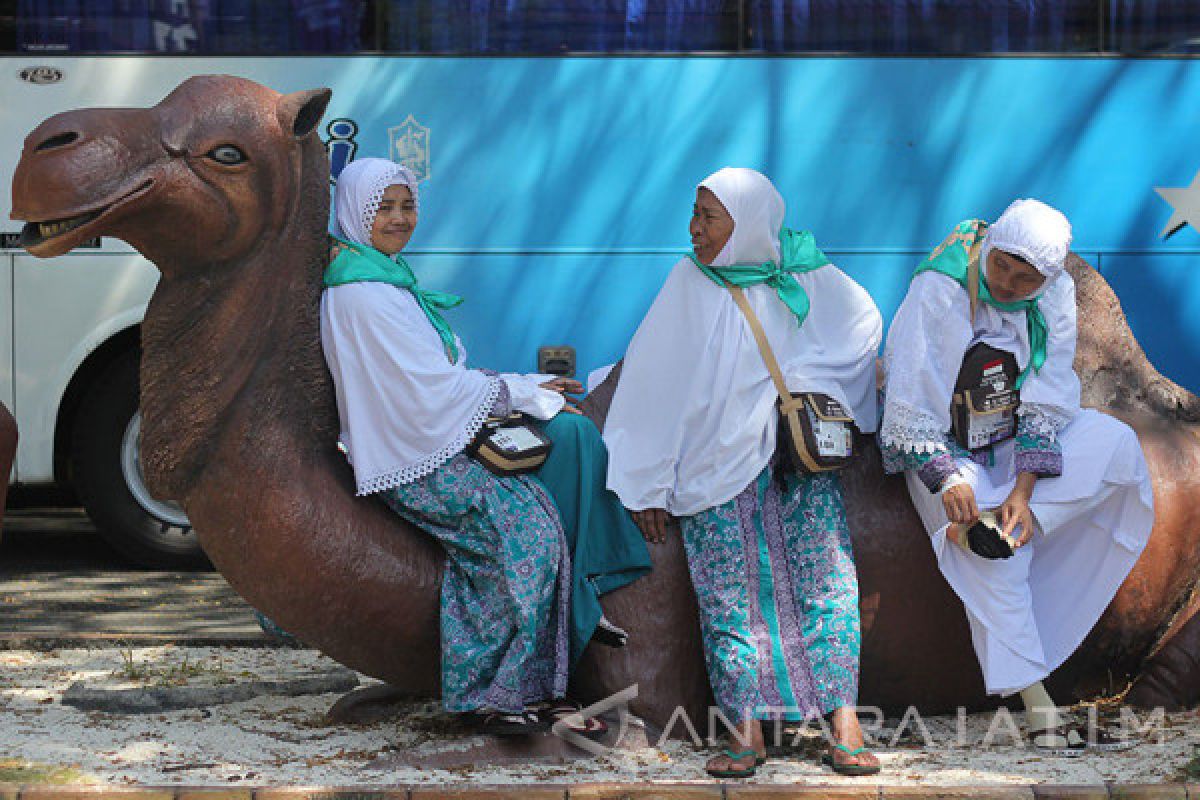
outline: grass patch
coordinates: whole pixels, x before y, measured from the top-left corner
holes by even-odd
[[[26,761],[19,759],[0,759],[0,783],[58,785],[86,783],[92,780],[74,767],[67,767]]]
[[[1175,780],[1181,782],[1194,782],[1200,779],[1200,745],[1193,746],[1193,754],[1189,761],[1178,770]]]
[[[125,648],[120,653],[122,661],[121,667],[112,673],[115,677],[122,678],[131,682],[162,687],[174,687],[188,685],[193,679],[205,678],[205,683],[226,684],[235,682],[235,676],[229,673],[219,659],[213,664],[202,662],[191,662],[189,655],[185,653],[182,660],[178,662],[159,665],[138,661],[132,648]],[[243,676],[254,677],[249,673],[244,671]]]

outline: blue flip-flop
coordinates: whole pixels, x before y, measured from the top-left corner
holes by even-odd
[[[752,749],[744,750],[737,754],[730,749],[724,749],[721,754],[726,756],[735,762],[751,755],[755,758],[753,765],[742,769],[719,770],[706,768],[706,772],[710,775],[717,778],[747,778],[755,776],[758,767],[765,763],[766,759],[765,755],[760,755]]]
[[[823,764],[831,767],[835,773],[847,776],[865,776],[878,774],[882,768],[878,765],[850,764],[839,764],[834,758],[832,752],[827,752],[822,755],[821,760]],[[839,743],[832,743],[834,747],[850,756],[855,756],[866,751],[866,745],[853,749]]]

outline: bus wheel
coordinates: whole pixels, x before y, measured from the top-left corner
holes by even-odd
[[[211,568],[186,515],[176,504],[153,497],[146,487],[139,459],[139,353],[131,352],[120,356],[109,365],[90,388],[81,403],[74,423],[71,454],[71,472],[75,488],[87,512],[103,538],[125,557],[142,566],[172,569]]]

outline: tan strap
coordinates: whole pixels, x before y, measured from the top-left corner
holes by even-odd
[[[970,303],[971,323],[974,324],[978,302],[980,278],[980,253],[984,237],[979,236],[976,241],[968,250],[967,287]]]
[[[734,301],[748,322],[761,354],[763,360],[779,394],[784,413],[790,410],[789,406],[794,402],[784,380],[779,366],[772,349],[759,320],[750,305],[742,289],[732,285],[726,285]],[[799,401],[795,401],[795,405],[800,405]]]

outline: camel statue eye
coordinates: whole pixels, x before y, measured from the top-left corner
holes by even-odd
[[[245,162],[247,159],[243,152],[235,146],[229,145],[221,145],[216,147],[208,153],[209,157],[218,163],[224,165],[236,165]]]

